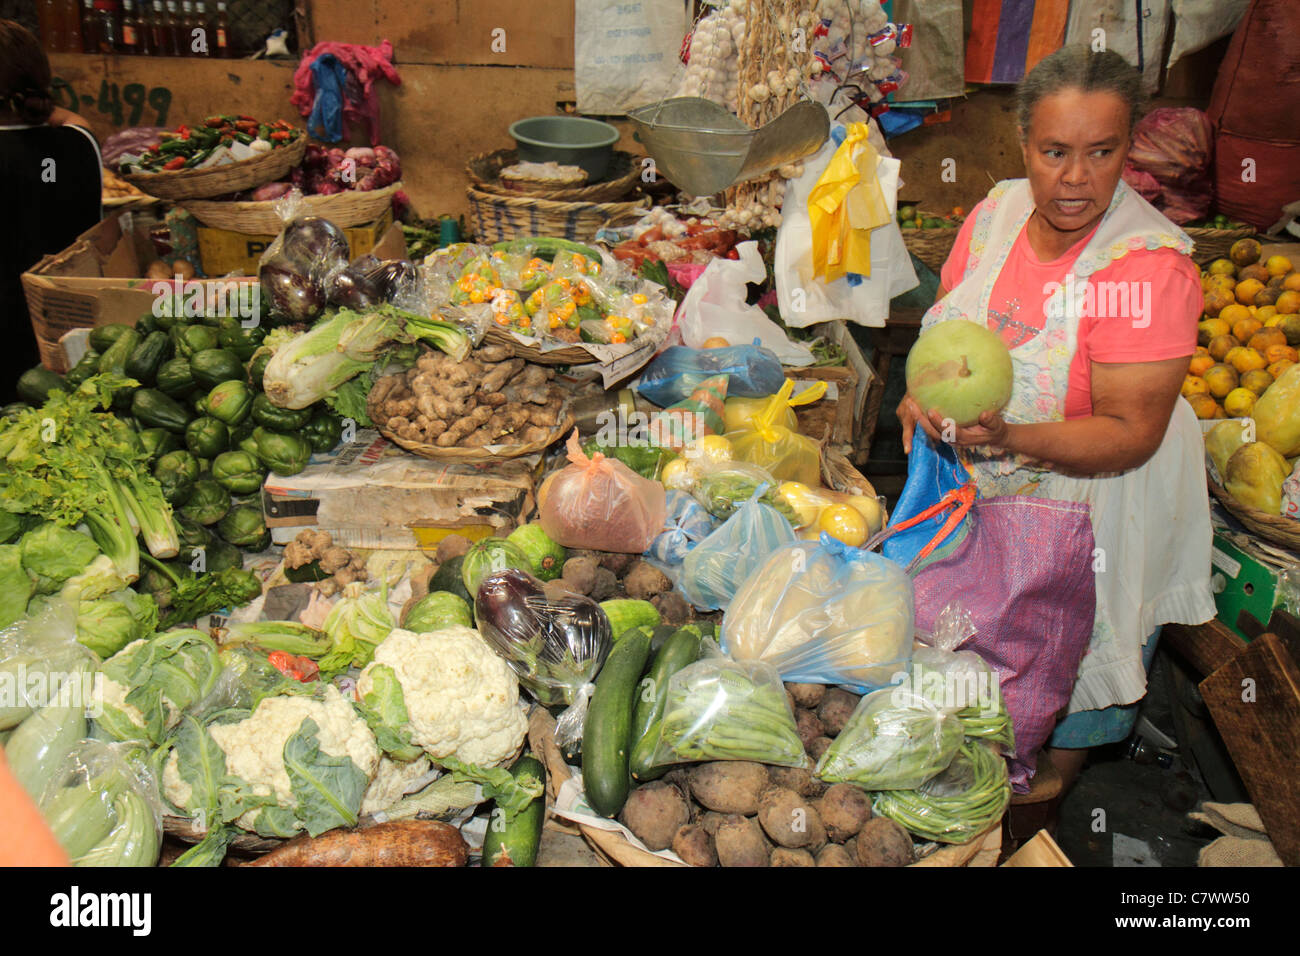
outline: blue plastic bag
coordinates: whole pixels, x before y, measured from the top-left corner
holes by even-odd
[[[785,380],[780,360],[774,352],[757,344],[695,350],[684,346],[671,347],[650,361],[636,387],[637,391],[654,404],[665,407],[687,399],[699,384],[714,375],[728,374],[727,397],[763,397],[778,392]]]
[[[687,553],[683,561],[678,587],[694,606],[707,610],[725,609],[748,576],[762,565],[775,550],[796,540],[795,532],[788,521],[775,509],[759,500],[767,487],[762,485],[720,527]]]
[[[908,465],[908,477],[890,519],[891,526],[897,526],[935,504],[948,492],[969,483],[969,475],[957,458],[952,446],[942,442],[937,448],[919,426],[914,433]],[[946,511],[911,527],[894,533],[883,542],[880,553],[906,569],[921,550],[939,533],[949,516]],[[960,529],[960,525],[942,541],[936,543],[936,549],[951,541]]]
[[[645,554],[663,565],[680,565],[689,551],[713,532],[714,520],[706,509],[690,494],[677,490],[667,490],[666,495],[667,511],[665,521],[665,530],[656,537]]]

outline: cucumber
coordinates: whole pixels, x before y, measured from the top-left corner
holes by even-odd
[[[660,624],[660,615],[654,605],[646,601],[630,599],[612,599],[600,603],[600,607],[606,614],[610,622],[612,635],[615,641],[619,640],[626,632],[634,628],[645,626],[652,629]]]
[[[658,720],[652,724],[647,732],[641,736],[634,747],[630,761],[630,771],[635,780],[642,783],[657,779],[665,774],[671,765],[656,765],[653,758],[659,741],[662,721]]]
[[[457,556],[439,566],[438,570],[431,578],[428,584],[429,592],[440,591],[445,591],[455,594],[472,606],[473,602],[463,582],[462,575],[463,556]]]
[[[639,683],[632,726],[633,740],[638,741],[646,735],[652,725],[662,717],[666,701],[669,681],[673,674],[698,660],[701,649],[701,640],[698,629],[688,626],[678,630],[666,641],[656,655],[645,677]]]
[[[634,742],[631,731],[635,701],[639,680],[649,654],[650,637],[638,629],[615,644],[598,676],[585,721],[582,760],[584,786],[588,803],[600,815],[612,818],[618,814],[627,798],[631,784],[629,769],[630,752]]]
[[[45,404],[52,390],[70,390],[63,377],[45,368],[40,364],[22,373],[16,384],[16,391],[19,398],[34,407],[39,407]]]
[[[132,326],[125,323],[112,323],[95,327],[89,332],[89,348],[100,353],[105,351],[123,334]]]
[[[545,791],[542,795],[535,799],[508,824],[494,807],[490,816],[482,850],[482,867],[506,866],[530,867],[535,865],[545,816]],[[517,779],[526,774],[534,775],[545,785],[546,778],[544,765],[526,754],[511,767],[511,774]]]

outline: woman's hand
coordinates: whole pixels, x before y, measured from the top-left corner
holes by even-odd
[[[930,410],[928,415],[910,394],[905,395],[896,411],[903,428],[903,446],[906,454],[910,454],[915,428],[919,425],[933,442],[944,442],[961,447],[982,446],[1006,448],[1010,427],[997,413],[987,412],[982,415],[978,424],[963,428],[956,425],[936,410]]]
[[[904,396],[897,409],[896,413],[902,425],[902,433],[903,447],[905,454],[910,455],[915,428],[919,425],[933,441],[937,442],[943,440],[914,398],[909,393]]]

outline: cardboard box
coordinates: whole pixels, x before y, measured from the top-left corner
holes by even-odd
[[[1273,609],[1280,604],[1279,576],[1286,570],[1300,568],[1300,556],[1266,544],[1244,534],[1218,530],[1214,534],[1211,557],[1212,571],[1211,582],[1219,621],[1248,642],[1252,638],[1238,627],[1238,615],[1244,610],[1262,624],[1268,625]]]
[[[1003,867],[1073,867],[1073,865],[1047,831],[1041,829],[1035,836],[1025,843],[1000,865]]]
[[[478,465],[432,461],[402,451],[369,428],[358,431],[353,442],[339,447],[331,456],[315,457],[306,469],[291,477],[269,476],[262,489],[264,515],[274,543],[285,544],[307,527],[328,531],[339,545],[350,548],[435,550],[441,539],[454,532],[474,540],[493,535],[498,528],[512,528],[533,508],[535,483],[541,460],[540,455]]]
[[[253,235],[199,225],[197,231],[200,262],[205,273],[210,276],[222,276],[236,272],[255,275],[262,254],[274,239],[275,235]],[[393,224],[393,216],[391,205],[380,218],[370,223],[344,229],[349,242],[350,258],[354,259],[372,252]]]
[[[159,220],[150,214],[120,209],[77,238],[66,250],[45,257],[20,277],[43,365],[60,373],[69,369],[59,340],[72,330],[116,323],[134,324],[140,316],[152,310],[156,297],[153,289],[156,280],[142,278],[148,266],[156,257],[147,232]],[[381,258],[402,258],[405,254],[405,240],[399,224],[392,223],[390,213],[389,223],[378,242],[365,250]],[[256,282],[252,276],[237,281]]]
[[[843,320],[815,325],[814,331],[841,346],[847,355],[842,366],[812,367],[784,367],[785,377],[794,380],[796,394],[820,380],[828,382],[826,397],[815,403],[794,408],[802,432],[820,440],[828,434],[831,444],[854,447],[865,409],[867,394],[875,375]]]

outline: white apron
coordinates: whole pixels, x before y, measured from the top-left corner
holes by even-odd
[[[1146,674],[1141,655],[1145,639],[1162,623],[1200,624],[1216,615],[1210,585],[1211,536],[1202,434],[1189,404],[1177,400],[1163,443],[1148,462],[1127,472],[1076,479],[1036,466],[1023,457],[986,448],[957,450],[985,497],[1022,493],[1089,504],[1097,553],[1095,562],[1097,597],[1093,635],[1069,704],[1069,713],[1135,702],[1145,694]],[[1096,232],[1070,267],[1061,287],[1046,301],[1047,320],[1041,333],[1011,349],[1014,377],[1013,396],[1001,415],[1010,423],[1063,421],[1069,368],[1076,350],[1083,285],[1091,275],[1135,249],[1169,247],[1189,254],[1192,240],[1121,181]],[[1027,179],[997,183],[980,209],[972,231],[967,266],[962,281],[924,316],[923,330],[941,321],[966,320],[987,324],[989,299],[1001,270],[1034,208]]]

